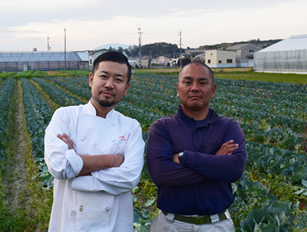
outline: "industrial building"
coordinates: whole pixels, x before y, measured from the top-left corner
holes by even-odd
[[[247,43],[243,43],[245,44],[238,44],[227,48],[226,50],[229,51],[235,51],[236,53],[236,67],[253,67],[254,65],[254,53],[262,49],[262,48],[253,44]]]
[[[300,35],[298,36],[293,36],[270,46],[255,53],[254,58],[254,70],[257,72],[268,72],[291,73],[307,73],[307,35]]]
[[[40,70],[52,70],[75,69],[88,69],[88,57],[87,52],[65,52],[67,53],[61,52],[39,52],[35,50],[31,52],[0,52],[0,71],[17,71]]]

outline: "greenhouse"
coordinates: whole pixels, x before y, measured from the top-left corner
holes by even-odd
[[[270,72],[293,73],[307,73],[307,35],[302,35],[298,36],[293,36],[287,39],[281,41],[255,53],[254,58],[254,70],[257,72]]]
[[[64,52],[40,52],[34,51],[32,52],[0,52],[0,71],[16,71],[39,70],[49,70],[78,69],[82,68],[80,66],[84,60],[78,54],[78,52],[66,52],[66,60]]]

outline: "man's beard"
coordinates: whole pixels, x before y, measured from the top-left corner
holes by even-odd
[[[110,107],[116,104],[118,102],[112,101],[111,101],[96,99],[94,98],[95,101],[102,107]]]
[[[113,106],[119,102],[118,100],[117,102],[113,100],[111,101],[99,99],[94,96],[93,95],[93,99],[102,107],[109,107]]]

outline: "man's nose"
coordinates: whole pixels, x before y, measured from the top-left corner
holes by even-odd
[[[113,78],[109,77],[111,78],[108,78],[105,84],[105,87],[108,88],[113,88],[114,87]]]
[[[197,82],[193,82],[192,84],[191,91],[199,91],[198,83]]]

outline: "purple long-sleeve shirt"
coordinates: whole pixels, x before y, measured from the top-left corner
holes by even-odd
[[[222,211],[228,208],[233,202],[233,197],[231,183],[236,181],[242,176],[246,162],[246,152],[244,135],[238,123],[233,119],[224,117],[220,117],[211,109],[205,121],[198,122],[184,114],[181,107],[179,106],[176,114],[156,120],[150,127],[147,145],[147,165],[153,181],[158,187],[158,195],[157,204],[158,208],[166,212],[187,215],[211,215]],[[239,147],[230,155],[215,155],[222,145],[222,144],[232,139]],[[172,161],[173,155],[185,151],[180,165]]]

